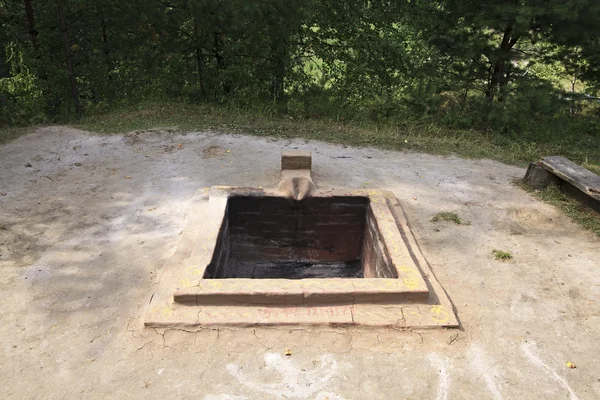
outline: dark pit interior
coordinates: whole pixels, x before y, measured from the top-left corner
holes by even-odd
[[[205,273],[204,278],[304,279],[309,278],[397,278],[397,273],[391,262],[370,207],[368,197],[314,197],[297,201],[280,197],[255,197],[237,196],[229,198],[224,218],[217,240],[212,260]]]

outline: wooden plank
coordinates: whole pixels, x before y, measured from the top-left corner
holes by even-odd
[[[600,213],[600,201],[590,196],[583,192],[578,188],[566,181],[562,181],[561,188],[563,191],[581,203],[587,206],[596,212]]]
[[[559,184],[561,180],[554,174],[548,171],[535,163],[530,163],[525,175],[524,180],[527,183],[532,187],[536,189],[540,189],[544,188],[553,183]]]
[[[540,165],[545,169],[551,172],[563,180],[569,183],[596,200],[600,201],[600,176],[597,175],[565,158],[560,156],[548,156],[550,157],[545,157],[540,161]]]

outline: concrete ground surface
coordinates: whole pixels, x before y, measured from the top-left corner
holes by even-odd
[[[353,148],[300,140],[277,140],[204,132],[183,134],[159,130],[122,135],[102,136],[62,127],[42,128],[0,148],[0,398],[31,399],[96,398],[197,399],[600,399],[600,241],[550,206],[540,202],[510,183],[524,174],[523,169],[491,161]],[[281,150],[312,150],[316,185],[333,188],[375,188],[392,190],[407,210],[409,222],[432,269],[455,305],[461,329],[405,331],[346,328],[208,329],[197,332],[143,329],[143,316],[160,270],[173,253],[186,222],[186,205],[198,188],[214,185],[274,186],[277,181]],[[455,211],[471,225],[429,221],[439,211]],[[493,260],[492,249],[510,251],[514,258],[506,263]]]

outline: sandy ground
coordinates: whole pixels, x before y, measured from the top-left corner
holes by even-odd
[[[600,399],[600,241],[549,206],[541,203],[509,183],[525,170],[490,161],[351,148],[320,143],[198,133],[180,134],[156,131],[114,136],[99,136],[67,128],[46,127],[0,148],[0,398],[291,399]],[[356,329],[218,329],[192,333],[176,330],[158,331],[142,328],[142,317],[161,268],[174,251],[186,220],[186,204],[198,188],[219,184],[275,186],[281,149],[312,149],[316,182],[320,187],[377,188],[392,190],[404,205],[424,253],[456,307],[463,328],[454,330],[406,331]],[[440,211],[455,211],[472,224],[464,227],[448,222],[430,223],[431,216]],[[504,263],[492,259],[491,249],[509,250],[515,259]],[[568,369],[566,362],[576,363],[577,369]]]

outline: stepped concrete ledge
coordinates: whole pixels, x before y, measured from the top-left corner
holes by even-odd
[[[404,328],[457,327],[458,322],[451,303],[431,270],[410,230],[400,203],[392,193],[379,190],[317,190],[312,197],[298,201],[283,197],[276,191],[267,189],[217,186],[199,190],[190,202],[188,226],[183,233],[176,251],[163,272],[158,286],[151,298],[145,321],[146,326],[200,328],[208,326],[305,325],[359,325]]]

